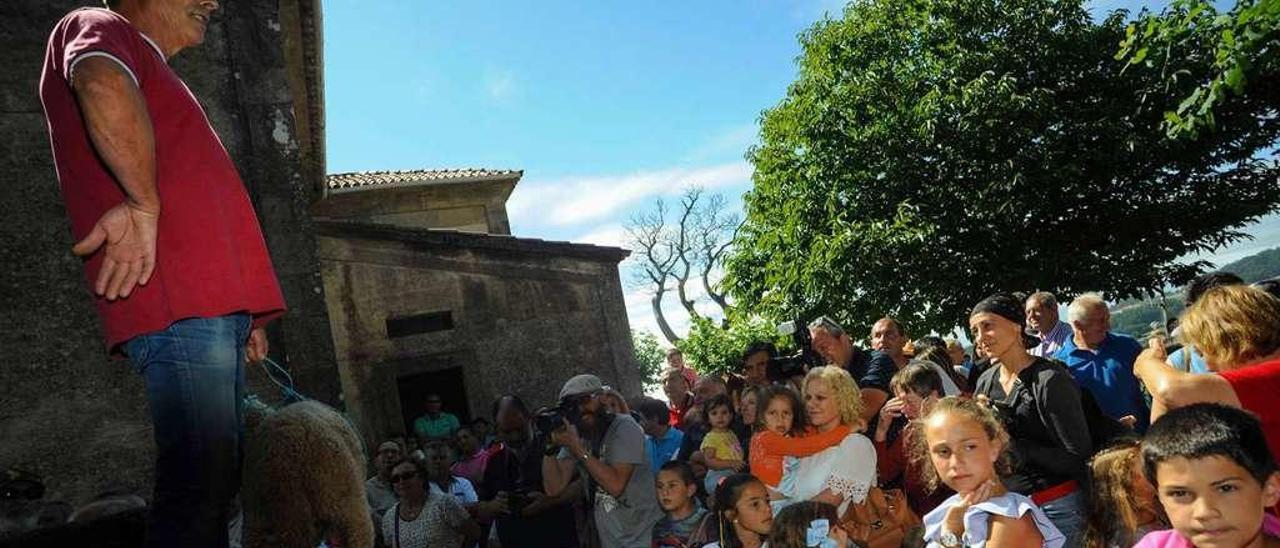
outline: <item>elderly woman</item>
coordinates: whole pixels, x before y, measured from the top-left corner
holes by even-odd
[[[1151,348],[1139,355],[1135,363],[1135,373],[1147,386],[1153,397],[1152,421],[1169,409],[1199,403],[1217,403],[1245,409],[1259,416],[1271,450],[1280,454],[1280,406],[1275,405],[1276,394],[1280,392],[1280,300],[1259,288],[1241,285],[1227,285],[1208,290],[1185,313],[1180,327],[1182,338],[1203,357],[1213,374],[1193,374],[1180,371],[1167,365],[1164,346],[1160,340],[1152,340]]]
[[[1003,421],[1012,441],[1009,450],[1013,456],[1013,471],[1003,480],[1007,489],[1031,498],[1067,538],[1066,547],[1081,547],[1084,531],[1085,501],[1080,482],[1086,477],[1086,462],[1092,452],[1080,391],[1073,376],[1062,364],[1029,354],[1028,349],[1038,344],[1038,340],[1025,334],[1025,316],[1022,299],[1006,293],[997,293],[978,303],[971,312],[969,322],[976,350],[990,358],[992,364],[976,382],[974,395],[989,404]]]
[[[383,515],[382,526],[383,537],[388,545],[398,548],[455,547],[470,546],[480,538],[480,529],[469,517],[468,513],[452,496],[429,488],[427,466],[414,458],[401,461],[392,467],[391,480],[400,501]]]
[[[859,432],[864,425],[861,418],[862,404],[859,388],[846,370],[831,365],[812,369],[804,378],[802,387],[807,419],[813,429],[821,434],[841,426],[851,427],[854,431],[846,436],[837,444],[815,454],[789,462],[778,490],[787,498],[775,507],[787,506],[787,502],[810,500],[829,503],[836,506],[841,516],[845,515],[849,504],[863,501],[869,489],[874,485],[876,476],[876,452],[871,441]]]

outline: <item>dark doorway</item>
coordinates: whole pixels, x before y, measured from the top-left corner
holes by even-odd
[[[443,411],[456,415],[462,425],[466,425],[470,420],[469,406],[466,396],[462,367],[456,367],[429,372],[400,376],[397,380],[402,417],[407,432],[413,432],[413,420],[425,414],[425,397],[433,392],[441,397]]]

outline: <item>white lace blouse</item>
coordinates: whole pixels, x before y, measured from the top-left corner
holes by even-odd
[[[783,481],[779,485],[779,489],[792,503],[810,499],[827,489],[843,497],[838,509],[839,514],[843,515],[850,502],[861,502],[876,479],[876,453],[871,441],[860,433],[851,433],[838,444],[813,455],[788,462],[785,468]]]

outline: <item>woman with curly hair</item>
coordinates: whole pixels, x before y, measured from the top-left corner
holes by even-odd
[[[837,444],[812,455],[798,459],[788,459],[778,491],[788,500],[795,502],[809,500],[828,503],[836,506],[840,515],[845,516],[849,504],[863,501],[870,487],[874,486],[876,475],[876,454],[872,442],[859,432],[865,426],[861,418],[862,404],[859,388],[846,370],[831,365],[812,369],[805,377],[802,386],[807,420],[816,432],[821,433],[847,426],[852,431]]]

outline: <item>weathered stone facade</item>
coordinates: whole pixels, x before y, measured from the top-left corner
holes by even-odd
[[[141,381],[124,362],[108,360],[80,261],[70,253],[71,233],[59,192],[37,88],[48,32],[65,13],[78,6],[101,6],[101,2],[56,0],[7,0],[0,3],[0,87],[0,170],[5,180],[0,195],[0,258],[4,313],[0,318],[0,344],[7,362],[0,370],[0,467],[19,466],[44,476],[52,498],[79,503],[110,487],[148,495],[153,457],[151,432]],[[308,206],[323,192],[323,121],[319,107],[319,0],[240,0],[224,3],[211,24],[205,44],[177,55],[172,64],[194,91],[239,168],[258,213],[291,312],[269,330],[273,358],[287,365],[307,394],[331,402],[338,401],[339,386]],[[271,399],[277,392],[257,369],[249,370],[250,388]]]
[[[499,395],[516,392],[532,406],[552,404],[565,380],[578,373],[594,373],[630,397],[641,393],[641,382],[635,362],[617,265],[629,252],[620,249],[501,236],[351,222],[318,222],[320,256],[346,408],[371,446],[387,436],[405,433],[408,421],[421,413],[421,397],[430,392],[439,392],[449,410],[463,417],[489,416],[491,402]],[[419,329],[400,326],[421,319]],[[426,376],[426,386],[412,380]]]

